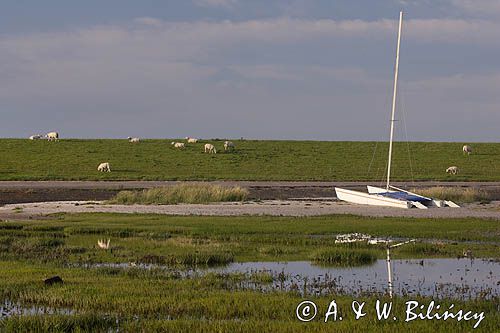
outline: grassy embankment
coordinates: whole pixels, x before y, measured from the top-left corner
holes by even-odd
[[[125,332],[138,330],[243,332],[256,331],[289,332],[329,332],[333,329],[341,332],[364,331],[391,332],[397,331],[446,332],[470,331],[473,324],[469,322],[441,321],[418,321],[404,323],[404,303],[408,297],[394,299],[395,314],[400,320],[376,321],[374,311],[375,295],[357,299],[367,301],[371,310],[365,320],[355,320],[349,309],[352,297],[339,295],[323,296],[301,295],[301,290],[286,292],[277,290],[267,293],[251,290],[247,286],[268,285],[274,278],[263,273],[241,274],[213,274],[183,278],[173,270],[127,268],[123,269],[106,267],[85,269],[70,266],[75,263],[148,262],[178,267],[203,264],[214,265],[235,261],[313,260],[319,256],[333,264],[346,264],[345,257],[352,261],[347,264],[362,264],[385,255],[383,247],[359,245],[334,245],[333,240],[336,233],[361,232],[379,236],[392,236],[414,238],[435,238],[453,242],[438,244],[417,243],[394,251],[394,258],[453,257],[461,255],[463,248],[470,248],[477,257],[499,257],[499,221],[474,219],[438,219],[367,218],[351,216],[334,216],[299,218],[275,217],[181,217],[150,215],[80,214],[52,216],[52,220],[0,222],[0,300],[8,299],[27,307],[33,306],[72,309],[76,314],[13,317],[0,322],[0,331],[103,331],[118,327]],[[341,322],[323,324],[321,316],[310,323],[300,323],[295,317],[295,308],[304,298],[313,299],[324,314],[330,299],[337,299],[345,319]],[[500,319],[498,298],[462,302],[454,301],[456,307],[485,312],[486,319],[481,323],[479,331],[492,332]],[[66,281],[63,285],[43,286],[42,279],[58,274]],[[96,241],[111,238],[111,250],[97,249]],[[479,243],[461,243],[474,240]],[[427,303],[431,300],[418,298]]]
[[[387,143],[363,142],[269,141],[235,140],[236,152],[211,155],[203,153],[203,144],[207,142],[213,143],[221,150],[223,141],[206,140],[196,144],[188,144],[185,150],[174,149],[170,144],[171,140],[146,140],[134,145],[125,140],[89,140],[63,139],[58,142],[32,141],[25,139],[0,139],[0,152],[2,159],[0,166],[0,180],[293,180],[380,181],[384,176],[387,154]],[[410,168],[407,143],[396,142],[394,152],[393,180],[409,181],[414,180],[476,181],[500,181],[500,143],[473,143],[475,153],[469,156],[462,155],[462,143],[435,143],[415,142],[409,143],[412,164]],[[98,164],[105,161],[110,162],[112,173],[98,173],[96,169]],[[455,176],[445,174],[445,169],[453,164],[460,168],[460,173]]]

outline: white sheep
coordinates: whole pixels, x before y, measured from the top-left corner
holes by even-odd
[[[59,135],[58,132],[50,132],[46,134],[46,138],[50,141],[57,141],[59,139]]]
[[[43,138],[43,136],[41,135],[33,135],[28,138],[31,140],[37,140]]]
[[[224,151],[233,150],[235,149],[235,146],[233,142],[229,141],[225,141],[224,144]]]
[[[187,140],[187,143],[197,143],[198,141],[198,139],[189,137],[184,138]]]
[[[102,162],[104,163],[100,163],[97,169],[100,172],[111,172],[110,167],[110,166],[109,162]]]
[[[172,142],[171,145],[175,147],[173,148],[184,149],[185,147],[185,143],[177,142]]]
[[[463,153],[469,155],[471,154],[473,150],[472,151],[472,147],[468,145],[464,145],[463,148]]]
[[[208,143],[204,145],[204,152],[207,153],[207,152],[210,153],[216,154],[217,152],[215,146],[209,143]]]
[[[126,138],[128,139],[128,141],[132,143],[136,143],[140,142],[140,138],[134,137],[135,138],[130,137]]]
[[[458,174],[459,170],[460,169],[456,166],[451,166],[446,169],[446,173],[449,173],[454,175]]]

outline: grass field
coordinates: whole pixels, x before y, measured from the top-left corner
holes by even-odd
[[[473,322],[439,321],[424,321],[404,322],[404,303],[409,297],[394,298],[394,313],[400,320],[376,321],[373,312],[376,296],[364,296],[358,300],[369,302],[372,312],[365,319],[355,320],[349,309],[352,297],[341,295],[322,296],[302,295],[300,291],[281,291],[259,292],[244,286],[269,283],[269,277],[258,273],[211,274],[184,278],[171,272],[154,269],[146,270],[130,267],[126,269],[73,267],[75,263],[151,262],[175,267],[205,263],[213,265],[236,261],[250,261],[315,260],[345,264],[345,258],[363,263],[384,257],[384,247],[357,245],[334,245],[334,234],[357,231],[374,235],[440,239],[450,241],[439,244],[418,243],[393,251],[393,258],[458,257],[464,248],[470,248],[477,257],[499,257],[500,229],[496,220],[467,219],[438,219],[368,218],[352,216],[331,216],[300,218],[274,217],[212,217],[102,214],[79,214],[75,215],[55,215],[49,220],[6,222],[0,223],[0,301],[7,299],[27,308],[33,307],[70,309],[74,314],[16,316],[0,321],[0,331],[50,331],[54,332],[83,331],[106,331],[116,328],[120,331],[205,332],[337,332],[369,331],[384,332],[407,331],[430,332],[470,332]],[[324,313],[329,302],[335,298],[343,312],[345,321],[325,323],[320,316],[311,323],[301,323],[295,317],[295,308],[303,299],[313,299]],[[500,319],[498,298],[473,300],[468,302],[454,301],[455,307],[486,312],[478,332],[494,332]],[[63,285],[44,286],[42,280],[57,273],[66,281]],[[96,241],[111,238],[111,250],[97,249]],[[451,304],[452,300],[442,300],[441,305]],[[416,298],[427,303],[432,299]],[[385,296],[377,296],[388,301]]]
[[[0,180],[310,180],[341,181],[372,180],[379,181],[383,179],[386,165],[388,143],[364,142],[267,141],[235,140],[236,151],[227,154],[222,151],[223,141],[205,141],[201,143],[187,145],[187,149],[180,151],[170,145],[171,140],[146,140],[134,145],[125,140],[84,140],[68,139],[57,142],[35,141],[24,139],[0,139],[0,152],[2,159],[0,166]],[[472,143],[475,153],[469,156],[462,155],[462,143],[433,143],[415,142],[407,144],[397,142],[395,146],[394,153],[393,179],[405,181],[418,180],[469,181],[500,181],[500,143]],[[203,154],[204,142],[213,142],[221,152],[215,155]],[[97,164],[109,160],[112,173],[97,173]],[[457,176],[447,175],[444,170],[452,165],[458,166],[461,171]],[[408,147],[411,153],[411,167],[409,161]]]

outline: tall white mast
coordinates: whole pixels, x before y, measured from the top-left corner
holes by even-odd
[[[392,104],[391,124],[390,129],[390,136],[388,161],[387,178],[386,189],[389,190],[390,183],[391,167],[392,157],[393,137],[394,133],[395,111],[396,107],[397,91],[398,74],[399,64],[399,56],[401,36],[402,29],[403,11],[400,12],[399,22],[398,37],[396,55],[396,59],[394,79],[393,95]]]

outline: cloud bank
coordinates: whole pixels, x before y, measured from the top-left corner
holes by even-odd
[[[125,137],[129,135],[152,137],[183,137],[187,135],[210,137],[301,138],[320,139],[385,139],[390,98],[396,22],[392,20],[346,20],[278,18],[265,20],[170,22],[151,17],[141,17],[124,24],[104,25],[58,32],[0,36],[0,106],[8,114],[0,129],[11,136],[25,136],[41,130],[57,129],[70,136]],[[500,51],[500,23],[488,20],[442,19],[409,19],[404,28],[402,69],[402,91],[414,140],[496,140],[496,131],[491,124],[499,121],[497,89],[500,85],[500,67],[476,72],[470,68],[480,55],[470,53],[473,48],[495,55]],[[233,5],[234,1],[206,0],[197,2],[217,6]],[[422,59],[433,58],[444,63],[441,68]],[[461,59],[456,50],[461,50],[472,59]]]

